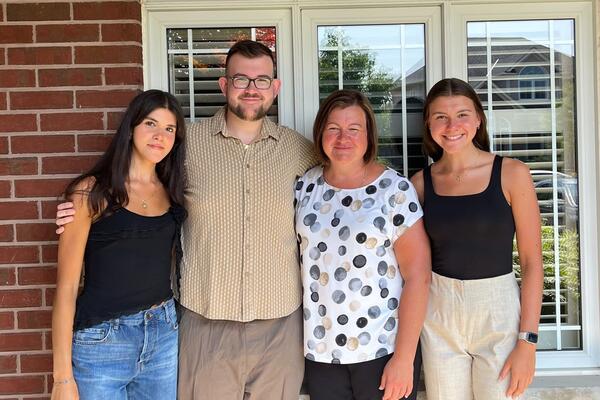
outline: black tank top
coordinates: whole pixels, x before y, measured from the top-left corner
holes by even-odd
[[[85,269],[84,288],[77,300],[74,326],[75,330],[86,328],[107,320],[143,310],[172,297],[171,280],[171,263],[174,246],[178,266],[181,254],[181,248],[179,234],[181,224],[185,218],[185,210],[180,206],[175,205],[164,215],[153,217],[142,216],[119,206],[110,214],[93,223],[90,229],[84,255]]]
[[[446,277],[464,280],[491,278],[512,272],[512,250],[515,227],[512,211],[503,194],[501,184],[501,175],[502,157],[495,156],[488,186],[483,192],[471,195],[449,196],[438,196],[434,190],[431,175],[431,165],[424,170],[424,223],[431,242],[432,254],[432,271]]]

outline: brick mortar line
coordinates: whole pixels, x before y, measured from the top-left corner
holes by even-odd
[[[39,180],[40,177],[45,178],[48,180],[57,179],[66,179],[75,177],[80,174],[74,173],[58,173],[56,174],[48,174],[44,176],[20,175],[16,176],[12,175],[7,175],[0,177],[0,180],[15,179],[20,181],[24,181]],[[47,196],[28,196],[33,198],[38,197],[42,198]],[[51,152],[47,154],[52,154]]]
[[[117,85],[104,85],[82,86],[49,86],[27,87],[14,87],[0,88],[1,89],[6,89],[6,93],[25,93],[45,91],[50,92],[57,92],[61,91],[63,92],[70,91],[74,92],[89,91],[93,90],[98,91],[109,92],[113,90],[128,89],[138,89],[140,86],[133,84],[128,85],[126,84],[119,84]],[[54,111],[59,109],[50,109]]]
[[[133,63],[130,62],[126,63],[109,63],[87,64],[80,64],[76,63],[66,64],[8,64],[0,65],[0,70],[17,69],[34,69],[38,70],[47,69],[54,69],[77,68],[110,68],[133,67],[143,67],[143,63]]]
[[[14,159],[23,158],[43,157],[45,158],[54,156],[58,157],[73,156],[74,154],[79,155],[92,156],[101,155],[105,152],[102,151],[97,151],[93,152],[85,152],[87,153],[75,152],[65,153],[65,152],[37,153],[14,153],[3,154],[2,157],[4,159],[9,159],[16,158]],[[30,174],[24,175],[0,175],[1,177],[13,176],[17,177],[26,176]]]
[[[30,285],[10,286],[6,286],[14,288],[9,290],[33,289],[55,289],[57,285],[48,283],[43,285],[41,284]],[[31,311],[32,308],[38,309],[42,308],[47,311],[52,309],[52,306],[47,305],[45,306],[23,307],[11,308],[0,308],[0,313],[2,310],[7,311]],[[56,263],[48,265],[36,265],[36,267],[47,267],[45,266],[51,267],[56,266]],[[6,288],[4,285],[2,288]],[[29,268],[28,266],[24,268]],[[0,293],[2,290],[0,288]]]
[[[93,42],[50,42],[28,43],[5,43],[0,46],[6,49],[19,48],[41,48],[64,47],[82,47],[86,48],[93,47],[98,47],[102,46],[107,47],[107,45],[114,46],[120,46],[125,45],[134,46],[142,48],[142,43],[135,41],[126,41],[104,42],[95,41]]]
[[[108,19],[91,20],[83,19],[72,19],[68,20],[33,20],[15,21],[16,20],[9,21],[1,21],[3,26],[30,26],[34,27],[38,26],[55,25],[106,25],[131,24],[136,24],[142,26],[141,21],[133,19],[116,19],[112,20]],[[39,1],[35,1],[34,3],[39,3]],[[56,1],[52,1],[52,3],[56,3]]]

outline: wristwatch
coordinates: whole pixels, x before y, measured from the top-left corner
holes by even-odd
[[[533,332],[528,332],[524,331],[526,332],[519,332],[518,337],[518,339],[523,340],[529,343],[533,344],[537,344],[538,340],[538,334]]]

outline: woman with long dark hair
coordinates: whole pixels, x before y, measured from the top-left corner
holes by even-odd
[[[175,399],[177,378],[177,321],[174,304],[171,277],[176,276],[181,253],[179,230],[185,216],[183,188],[184,134],[185,130],[183,114],[175,98],[170,94],[157,90],[148,90],[135,97],[130,104],[106,152],[92,169],[72,181],[65,190],[65,196],[74,206],[73,222],[67,225],[59,240],[57,285],[53,313],[52,334],[54,365],[53,400],[74,399]],[[84,263],[85,269],[83,291],[77,296]]]
[[[463,399],[498,400],[520,396],[531,382],[535,368],[535,351],[540,313],[543,275],[542,265],[540,216],[536,196],[528,167],[520,161],[492,154],[486,127],[486,117],[477,94],[466,82],[451,78],[441,80],[431,88],[424,106],[425,133],[424,144],[427,155],[434,160],[433,164],[416,174],[412,179],[423,207],[425,226],[430,239],[432,252],[432,278],[427,315],[421,338],[427,397],[431,400]],[[516,234],[522,281],[520,292],[513,271],[513,240]]]

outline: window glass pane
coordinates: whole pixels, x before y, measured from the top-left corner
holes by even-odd
[[[169,91],[175,95],[183,107],[186,119],[190,121],[210,117],[225,104],[225,99],[220,90],[217,79],[225,74],[225,61],[228,50],[237,41],[247,39],[256,40],[264,44],[274,51],[276,47],[276,32],[275,27],[263,27],[245,28],[209,28],[167,29],[167,35],[169,70]],[[268,113],[269,117],[276,121],[278,112],[277,98]]]
[[[408,176],[428,165],[421,148],[423,127],[422,117],[425,94],[425,28],[423,24],[392,25],[318,26],[319,88],[319,97],[321,102],[336,89],[354,89],[363,92],[369,99],[373,106],[377,120],[379,136],[379,157],[390,166]]]
[[[556,350],[581,349],[581,325],[578,184],[575,97],[575,44],[573,20],[538,20],[534,21],[501,21],[468,23],[468,79],[482,100],[487,113],[493,150],[497,153],[519,159],[530,167],[542,217],[542,245],[545,276],[539,349]],[[514,257],[516,272],[520,274],[516,251]]]

